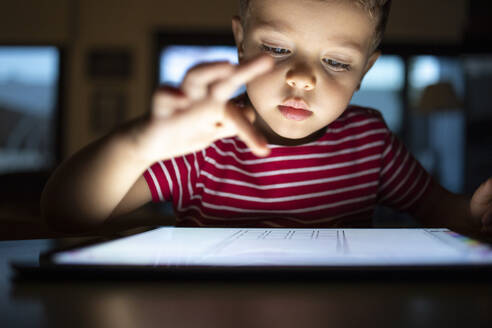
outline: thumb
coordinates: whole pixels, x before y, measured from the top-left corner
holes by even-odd
[[[254,127],[253,123],[256,117],[256,113],[252,107],[247,105],[245,106],[238,105],[232,101],[227,104],[226,109],[225,117],[227,129],[224,131],[228,136],[237,135],[251,150],[255,155],[261,157],[266,156],[270,153],[270,149],[268,148],[266,139],[258,129]]]
[[[492,177],[491,177],[479,186],[473,195],[471,201],[471,208],[473,216],[481,216],[487,209],[492,203]]]
[[[491,202],[492,200],[492,177],[491,177],[480,185],[475,192],[473,196],[473,201],[481,204],[485,204]]]
[[[247,120],[252,124],[255,122],[256,118],[256,111],[250,106],[246,106],[242,108],[240,108],[240,109]]]
[[[244,93],[230,100],[228,105],[237,107],[245,117],[251,124],[253,124],[256,118],[257,113],[256,112],[253,108],[250,102],[248,95]]]

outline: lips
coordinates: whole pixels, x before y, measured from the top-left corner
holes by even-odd
[[[313,112],[309,110],[309,106],[301,99],[291,98],[286,101],[281,105],[278,106],[279,111],[281,112],[283,116],[290,120],[301,121],[306,119],[311,116]]]

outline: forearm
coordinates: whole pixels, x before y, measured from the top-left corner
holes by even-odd
[[[470,199],[468,196],[451,193],[439,185],[438,183],[434,182],[426,198],[421,201],[420,205],[415,214],[417,219],[426,226],[431,227],[445,227],[459,232],[474,233],[480,232],[481,226],[480,221],[473,218],[470,207]]]
[[[480,232],[481,226],[477,221],[473,220],[470,209],[470,198],[466,196],[454,194],[450,193],[448,197],[436,206],[436,212],[434,215],[436,222],[442,222],[442,226],[460,232]]]
[[[65,227],[77,229],[93,227],[103,223],[108,217],[145,169],[152,164],[138,156],[136,149],[135,134],[135,122],[133,126],[128,126],[113,133],[91,144],[60,165],[49,180],[42,194],[41,203],[42,215],[48,223],[56,228],[66,229]]]

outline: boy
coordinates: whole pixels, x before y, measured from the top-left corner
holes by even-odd
[[[436,184],[387,128],[378,111],[347,106],[364,76],[379,56],[378,48],[389,12],[390,0],[242,0],[240,16],[233,18],[232,26],[241,65],[218,63],[200,65],[188,72],[179,90],[164,88],[155,93],[150,115],[130,123],[84,149],[61,166],[47,184],[42,199],[43,215],[55,228],[69,230],[94,228],[151,201],[172,201],[179,226],[320,227],[350,226],[355,227],[369,226],[374,206],[379,202],[411,213],[425,225],[446,227],[465,232],[486,232],[492,225],[492,178],[483,184],[470,199],[452,194]],[[247,84],[247,95],[236,101],[228,100],[241,84]]]

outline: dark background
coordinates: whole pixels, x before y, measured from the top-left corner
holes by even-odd
[[[115,125],[143,114],[148,109],[152,92],[156,84],[156,55],[159,44],[158,35],[173,33],[211,33],[229,34],[230,18],[238,10],[235,0],[191,0],[174,2],[161,0],[26,0],[3,2],[0,14],[0,45],[55,45],[60,51],[60,73],[54,122],[52,126],[54,163],[40,170],[22,170],[0,174],[0,222],[9,223],[9,230],[0,227],[0,239],[43,236],[48,232],[35,224],[39,223],[39,195],[51,171],[60,161],[105,133]],[[459,61],[465,56],[474,56],[492,62],[492,4],[487,0],[395,0],[383,46],[385,52],[399,55],[409,62],[412,55],[430,54]],[[492,174],[492,114],[492,70],[481,74],[464,76],[465,90],[463,99],[465,156],[463,192],[470,193],[485,179]],[[412,105],[407,92],[402,92],[401,96],[404,103],[404,121],[400,137],[412,148],[413,136],[420,133],[419,117],[415,121]],[[106,102],[108,96],[115,110],[98,115]],[[0,123],[0,135],[6,132],[9,125],[5,116]]]

